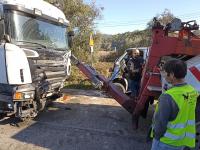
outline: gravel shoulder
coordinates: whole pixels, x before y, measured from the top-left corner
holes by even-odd
[[[34,120],[27,121],[19,124],[19,128],[9,125],[10,119],[6,118],[0,121],[0,150],[72,150],[149,150],[152,143],[145,143],[145,137],[149,126],[151,122],[152,112],[150,109],[148,119],[140,119],[140,126],[138,130],[133,130],[131,124],[131,115],[114,100],[108,97],[102,91],[88,90],[84,90],[64,89],[65,97],[64,99],[58,99],[44,111],[39,114]]]

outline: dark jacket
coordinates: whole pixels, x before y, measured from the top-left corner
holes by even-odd
[[[142,73],[142,69],[144,61],[142,57],[138,57],[134,58],[133,57],[129,58],[129,59],[127,63],[127,68],[129,79],[133,80],[138,81],[141,79]]]

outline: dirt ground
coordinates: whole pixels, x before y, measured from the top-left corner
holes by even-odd
[[[91,90],[83,91],[85,90],[73,90],[65,89],[65,99],[59,99],[50,106],[36,118],[27,122],[21,123],[17,126],[10,126],[10,119],[6,118],[0,121],[0,150],[150,150],[151,143],[146,144],[145,139],[146,133],[151,121],[152,111],[149,111],[148,120],[140,119],[140,126],[138,130],[133,130],[131,124],[131,115],[114,100],[112,98],[108,98],[103,92]]]

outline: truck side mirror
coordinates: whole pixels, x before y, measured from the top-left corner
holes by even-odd
[[[68,34],[68,40],[69,46],[71,49],[73,45],[73,41],[74,31],[69,31]]]

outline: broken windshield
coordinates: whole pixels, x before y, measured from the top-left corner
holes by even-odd
[[[54,24],[45,20],[40,20],[34,17],[34,18],[30,16],[26,16],[20,13],[11,13],[11,12],[6,15],[8,15],[8,19],[10,26],[10,35],[13,43],[18,44],[17,41],[25,41],[34,43],[38,43],[44,45],[48,48],[48,47],[57,49],[62,50],[60,49],[64,50],[68,49],[68,44],[66,30],[66,26],[62,26],[58,24],[54,23]]]

